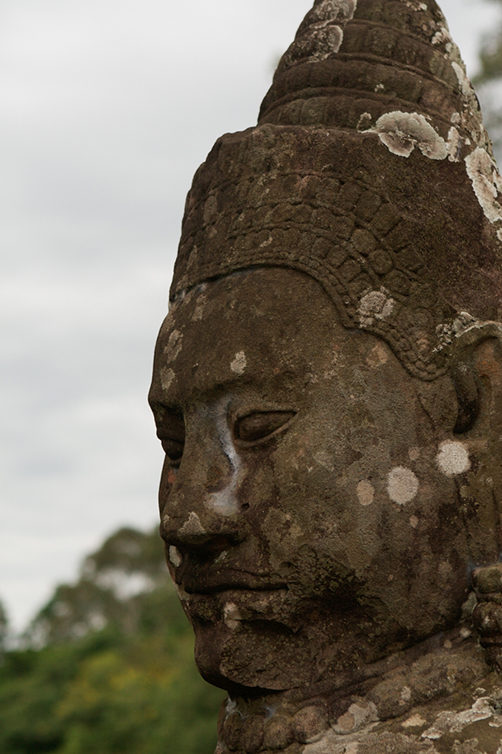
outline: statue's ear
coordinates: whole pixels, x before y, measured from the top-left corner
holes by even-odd
[[[502,430],[502,324],[494,322],[478,322],[473,324],[456,337],[453,349],[451,376],[456,389],[458,404],[458,414],[453,434],[466,436],[473,439],[477,437],[488,441],[494,431]]]
[[[470,471],[458,482],[463,514],[468,533],[471,558],[474,565],[482,566],[497,562],[502,549],[502,378],[502,324],[491,322],[477,322],[458,334],[453,345],[453,352],[451,376],[457,393],[458,415],[453,434],[468,450],[471,461]]]

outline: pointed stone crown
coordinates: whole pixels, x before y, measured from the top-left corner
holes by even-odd
[[[252,267],[280,266],[299,270],[316,278],[331,298],[344,325],[369,331],[385,339],[411,374],[430,381],[447,369],[452,337],[475,319],[500,319],[502,231],[501,180],[495,164],[477,101],[442,13],[434,0],[317,0],[300,27],[295,40],[280,61],[271,89],[262,103],[258,127],[221,137],[197,173],[188,197],[170,299],[174,300],[204,281]]]

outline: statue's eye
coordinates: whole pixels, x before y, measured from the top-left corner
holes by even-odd
[[[286,411],[279,411],[275,412],[255,412],[237,420],[234,429],[235,438],[244,442],[255,442],[267,438],[285,425],[294,418],[296,412]]]
[[[183,415],[172,412],[166,412],[157,430],[157,435],[161,442],[162,448],[173,465],[179,465],[183,454],[185,438],[185,431]]]

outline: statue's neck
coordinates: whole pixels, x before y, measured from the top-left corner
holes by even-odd
[[[330,729],[342,735],[406,714],[414,707],[453,694],[465,683],[474,683],[488,673],[482,652],[466,628],[459,627],[430,639],[408,650],[398,653],[350,674],[342,673],[308,688],[300,688],[254,696],[229,696],[222,709],[219,726],[219,742],[216,754],[259,752],[274,754],[281,751],[302,751],[302,745],[315,741]]]

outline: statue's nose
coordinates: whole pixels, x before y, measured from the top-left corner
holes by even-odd
[[[192,440],[187,440],[179,469],[174,474],[170,466],[167,471],[170,481],[165,481],[166,469],[163,474],[160,493],[161,523],[161,535],[165,542],[181,551],[189,551],[209,554],[224,551],[244,538],[244,523],[239,500],[239,488],[243,472],[238,459],[220,440],[213,438],[203,438],[199,435]]]

